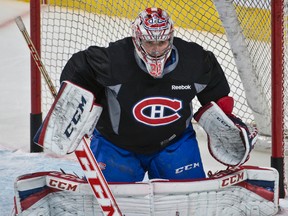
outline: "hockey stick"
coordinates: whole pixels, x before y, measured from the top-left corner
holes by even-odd
[[[92,190],[94,195],[98,202],[101,208],[104,215],[111,216],[122,216],[122,214],[106,180],[87,142],[83,136],[81,143],[78,147],[75,152],[77,158],[84,172],[88,182]],[[54,86],[48,73],[42,62],[40,57],[29,35],[23,22],[21,17],[16,17],[15,21],[25,40],[30,50],[32,56],[36,64],[44,78],[54,98],[56,97],[57,93],[55,86]]]

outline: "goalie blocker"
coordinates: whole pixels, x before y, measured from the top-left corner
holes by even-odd
[[[249,159],[249,155],[255,144],[258,137],[258,132],[256,128],[247,125],[242,122],[239,118],[235,117],[232,113],[234,102],[232,97],[226,96],[217,101],[217,103],[213,102],[213,101],[200,108],[194,116],[195,120],[201,125],[206,132],[208,137],[208,144],[209,150],[211,154],[216,160],[225,165],[230,166],[239,166],[244,163]]]
[[[94,96],[91,92],[84,89],[70,82],[64,81],[61,86],[56,98],[44,121],[34,137],[34,142],[39,145],[59,155],[63,155],[74,152],[85,135],[90,136],[92,133],[102,112],[102,107],[96,104]]]

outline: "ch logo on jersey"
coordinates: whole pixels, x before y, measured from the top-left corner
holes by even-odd
[[[151,98],[147,98],[142,100],[135,105],[133,109],[133,114],[136,120],[147,125],[153,126],[157,126],[166,125],[171,123],[177,120],[181,117],[177,112],[182,108],[182,104],[179,100],[162,97],[153,97]]]

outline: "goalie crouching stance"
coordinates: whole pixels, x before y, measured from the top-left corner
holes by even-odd
[[[215,159],[228,166],[240,166],[249,158],[249,154],[257,138],[257,130],[244,124],[241,120],[232,114],[233,104],[233,98],[229,97],[230,89],[223,71],[213,53],[205,50],[196,43],[188,42],[173,36],[174,32],[173,22],[166,12],[158,8],[148,8],[139,14],[132,26],[133,36],[110,43],[108,47],[92,46],[75,54],[70,58],[62,72],[60,80],[62,84],[58,95],[42,126],[35,137],[35,142],[44,147],[58,154],[65,154],[73,152],[77,147],[82,137],[86,135],[92,135],[90,147],[101,167],[107,182],[135,182],[142,181],[147,171],[149,179],[159,178],[175,180],[180,179],[201,179],[206,177],[204,171],[196,135],[191,123],[192,115],[206,131],[209,139],[208,145],[211,153]],[[203,107],[194,115],[191,102],[196,95]]]

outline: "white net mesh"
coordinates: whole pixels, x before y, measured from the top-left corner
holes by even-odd
[[[234,114],[239,117],[247,124],[256,124],[261,134],[269,137],[271,133],[270,129],[271,119],[271,24],[271,11],[270,0],[234,0],[229,1],[234,8],[244,41],[244,46],[249,56],[242,64],[251,63],[254,84],[250,84],[249,75],[244,81],[239,77],[240,72],[237,66],[223,26],[213,0],[195,0],[189,1],[179,0],[151,0],[143,1],[137,0],[133,1],[119,0],[48,0],[41,8],[41,37],[42,43],[41,48],[43,61],[55,85],[59,88],[59,77],[64,66],[73,53],[85,49],[91,45],[107,46],[109,42],[131,35],[130,25],[139,12],[148,7],[154,6],[163,8],[170,14],[176,26],[176,36],[186,40],[198,43],[208,50],[214,52],[226,74],[231,88],[231,95],[235,100]],[[283,92],[284,103],[282,108],[284,115],[283,123],[278,123],[284,125],[283,134],[287,143],[288,131],[288,112],[287,108],[288,98],[287,52],[286,48],[288,31],[287,26],[288,1],[284,1],[284,17],[285,36],[284,40],[285,60],[283,66],[285,70]],[[51,96],[49,90],[43,82],[42,93],[43,112],[45,116],[54,100]],[[258,95],[256,99],[261,98],[261,103],[253,100],[254,90],[253,86],[257,86]],[[199,104],[195,99],[194,104],[194,110],[199,109]],[[252,99],[248,101],[247,93]],[[265,110],[263,114],[257,110]],[[255,119],[255,113],[259,115]]]
[[[94,1],[76,0],[58,1],[50,1],[42,7],[42,58],[56,86],[59,87],[59,76],[65,64],[72,54],[91,45],[107,46],[109,42],[131,35],[131,31],[130,26],[133,19],[140,11],[149,6],[159,6],[168,11],[175,23],[176,27],[176,36],[189,41],[193,41],[200,44],[206,49],[210,50],[215,53],[227,76],[231,87],[232,95],[236,101],[234,113],[241,118],[247,123],[256,123],[251,109],[248,105],[246,94],[236,66],[232,52],[226,36],[217,11],[212,1],[178,1],[168,0],[139,2],[141,1]],[[262,98],[271,108],[271,76],[270,13],[270,1],[234,1],[234,4],[239,22],[246,40],[246,46],[249,51],[250,59],[253,65],[255,76],[258,77],[256,84],[260,86]],[[50,96],[49,90],[43,85],[43,110],[45,114],[50,107],[53,100]],[[196,110],[199,106],[195,100],[195,108]],[[285,121],[285,128],[287,129],[287,121]],[[284,118],[287,120],[287,111]],[[287,93],[285,100],[287,104]]]

